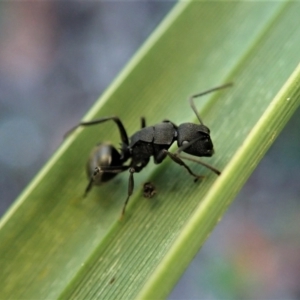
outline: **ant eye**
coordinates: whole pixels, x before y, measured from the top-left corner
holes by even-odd
[[[184,141],[183,140],[182,145],[188,144],[188,141]]]

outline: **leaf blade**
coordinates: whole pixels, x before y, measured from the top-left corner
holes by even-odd
[[[137,187],[150,176],[154,179],[159,191],[155,201],[149,203],[140,200],[139,192],[135,193],[124,222],[117,223],[127,186],[128,177],[124,175],[98,190],[94,190],[84,202],[80,199],[86,182],[83,166],[90,149],[101,135],[115,141],[119,139],[114,127],[105,124],[99,135],[99,129],[83,130],[76,133],[63,145],[46,168],[40,174],[15,207],[2,222],[0,254],[5,286],[2,292],[6,297],[51,298],[71,296],[97,298],[135,297],[163,258],[167,254],[201,201],[216,183],[216,177],[201,168],[196,168],[209,175],[200,188],[192,186],[191,181],[182,170],[167,161],[156,169],[151,165],[136,179]],[[294,19],[292,9],[281,3],[262,4],[258,3],[234,4],[216,3],[183,3],[166,24],[139,53],[91,111],[87,118],[114,114],[119,115],[132,133],[137,130],[141,111],[145,112],[151,123],[155,123],[166,117],[177,122],[195,119],[190,109],[182,99],[192,93],[223,82],[228,77],[236,79],[234,90],[215,94],[207,103],[202,102],[204,121],[211,128],[217,151],[222,150],[212,160],[212,164],[224,169],[265,110],[269,103],[295,67],[297,45],[291,44],[289,51],[290,57],[284,57],[284,69],[279,65],[271,65],[281,57],[270,51],[280,35],[282,39],[280,46],[282,51],[297,35],[297,25],[290,24]],[[265,102],[253,102],[259,107],[252,118],[247,120],[251,105],[234,106],[246,92],[246,101],[261,96]],[[224,139],[232,137],[231,131],[235,128],[240,124],[232,146]],[[259,63],[257,56],[264,59],[265,70],[257,70]],[[287,27],[296,28],[289,37],[284,32]],[[160,295],[166,295],[167,289],[160,287]],[[260,80],[265,80],[269,86],[262,88]],[[233,23],[239,20],[242,30]],[[210,34],[206,36],[206,29],[210,28]],[[184,42],[178,44],[179,35]],[[234,39],[240,43],[231,45]],[[7,262],[3,254],[9,255]],[[146,99],[138,102],[134,99]],[[252,26],[249,31],[249,21]],[[236,123],[230,123],[234,118]]]

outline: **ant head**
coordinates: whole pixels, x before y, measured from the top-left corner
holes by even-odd
[[[180,150],[189,154],[197,156],[212,156],[214,152],[213,148],[213,144],[210,137],[210,132],[209,128],[204,125],[198,113],[194,103],[194,99],[196,98],[227,87],[232,86],[232,82],[224,85],[215,87],[211,89],[205,91],[198,94],[193,95],[189,98],[189,102],[192,109],[196,115],[199,121],[200,125],[195,124],[191,123],[187,123],[181,124],[178,128],[178,137],[177,135],[178,146],[182,148]]]
[[[177,139],[178,147],[182,147],[182,151],[189,154],[197,156],[206,156],[210,157],[214,154],[213,144],[210,137],[210,132],[209,128],[202,124],[201,125],[190,123],[182,123],[178,128],[178,134]]]

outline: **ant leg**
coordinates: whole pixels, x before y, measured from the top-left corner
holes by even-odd
[[[120,218],[120,220],[122,219],[125,213],[125,210],[128,203],[129,199],[133,192],[134,186],[134,182],[133,173],[135,173],[135,169],[134,168],[130,168],[129,171],[130,173],[128,185],[128,195],[124,204]]]
[[[120,218],[120,220],[122,219],[125,213],[126,207],[133,192],[134,188],[134,179],[133,174],[136,173],[140,172],[148,163],[149,161],[149,159],[147,159],[139,166],[134,167],[130,167],[129,170],[130,174],[128,184],[128,194],[124,204]]]
[[[85,198],[91,189],[92,187],[96,176],[100,173],[101,169],[98,167],[96,167],[94,172],[90,179],[90,180],[85,190],[84,197]]]
[[[83,197],[85,198],[91,189],[93,185],[94,179],[95,178],[91,177],[87,187],[86,187]]]
[[[84,197],[86,197],[88,193],[91,189],[95,180],[96,176],[101,173],[120,173],[126,170],[128,170],[129,166],[106,166],[102,166],[100,167],[96,167],[94,172],[89,181],[88,185],[85,190]]]
[[[141,128],[145,128],[146,126],[146,121],[144,117],[141,117]]]
[[[177,154],[174,154],[165,149],[161,151],[167,155],[176,163],[184,167],[189,173],[191,175],[195,177],[194,182],[195,182],[199,179],[203,179],[204,177],[205,176],[198,175],[193,172],[192,171],[182,160]]]
[[[193,159],[193,158],[180,155],[179,156],[180,158],[188,160],[202,165],[209,169],[213,172],[217,174],[217,175],[221,175],[221,172],[217,169],[210,165],[204,162],[203,162],[200,160]]]
[[[76,129],[81,126],[89,126],[103,123],[107,121],[112,120],[115,122],[118,127],[121,139],[124,144],[128,145],[129,143],[127,133],[121,121],[118,117],[114,116],[110,117],[106,117],[90,121],[86,122],[82,122],[72,128],[68,131],[66,133],[64,136],[64,138],[65,138]]]

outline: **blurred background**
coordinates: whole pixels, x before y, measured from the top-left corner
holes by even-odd
[[[27,1],[0,2],[0,209],[0,216],[4,214],[10,205],[42,167],[61,143],[64,133],[79,121],[154,29],[174,5],[173,1],[84,2],[70,1]],[[299,133],[300,115],[298,110],[248,181],[231,207],[176,286],[169,299],[300,299],[300,209],[299,205],[300,185]]]

